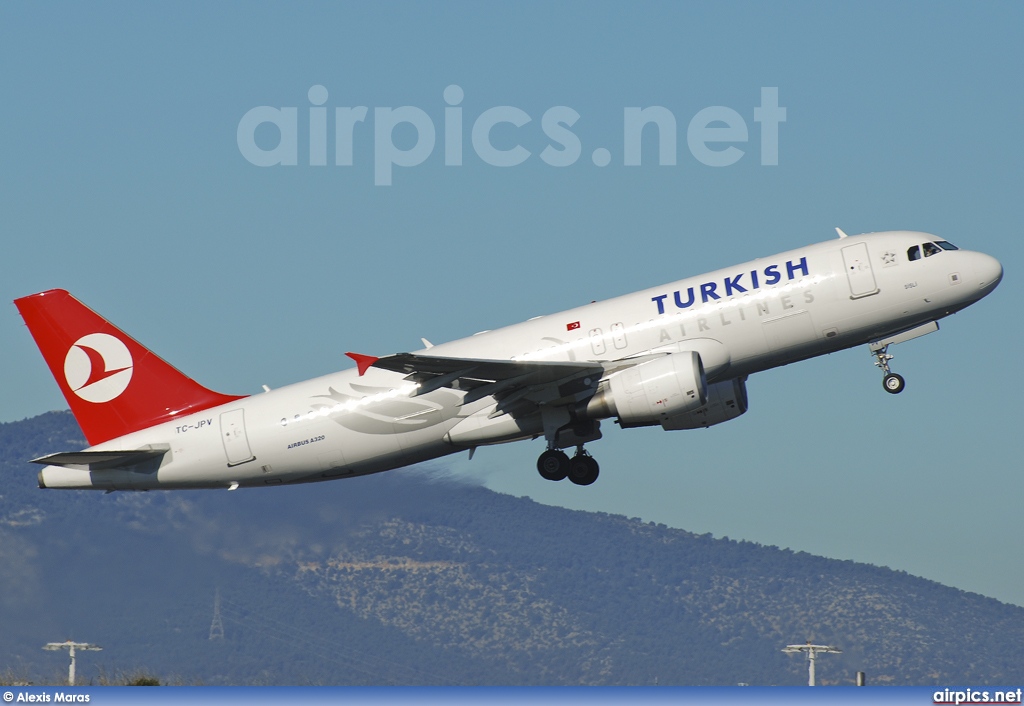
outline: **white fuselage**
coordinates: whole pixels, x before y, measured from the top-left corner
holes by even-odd
[[[998,261],[982,253],[954,250],[911,261],[908,249],[938,239],[923,233],[898,231],[857,236],[829,241],[432,347],[430,356],[500,360],[569,361],[611,361],[656,352],[693,350],[700,353],[709,383],[732,379],[807,358],[874,341],[954,313],[988,294],[1002,276]],[[93,472],[48,465],[40,476],[45,487],[132,489],[257,486],[314,481],[374,473],[453,453],[473,446],[539,434],[538,429],[511,436],[497,425],[490,437],[486,419],[496,400],[487,397],[462,406],[463,391],[446,388],[410,397],[416,386],[401,374],[370,367],[361,377],[356,370],[346,370],[259,394],[123,436],[93,447],[97,450],[170,448],[153,466]],[[455,426],[479,428],[475,435],[448,435]]]

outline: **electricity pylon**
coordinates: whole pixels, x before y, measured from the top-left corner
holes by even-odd
[[[216,588],[215,595],[214,612],[209,635],[209,640],[219,639],[224,640],[224,629],[220,611],[220,599],[219,588]]]
[[[69,650],[70,656],[70,661],[68,681],[68,686],[74,686],[76,677],[76,650],[95,651],[103,650],[99,646],[87,643],[77,643],[69,640],[65,642],[54,642],[48,643],[41,649],[53,651],[64,649]]]
[[[809,640],[806,644],[800,645],[789,645],[781,651],[788,653],[806,652],[809,665],[809,686],[815,686],[815,662],[817,653],[840,653],[843,651],[831,646],[817,645],[811,644]]]

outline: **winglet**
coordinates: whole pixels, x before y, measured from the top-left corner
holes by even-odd
[[[841,229],[837,226],[835,229],[840,239],[843,239],[849,236]]]
[[[370,367],[380,359],[374,356],[360,354],[352,352],[347,352],[346,355],[356,362],[359,376],[363,376],[368,368]]]

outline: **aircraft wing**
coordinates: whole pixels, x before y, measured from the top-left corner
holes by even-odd
[[[459,374],[457,379],[478,380],[494,382],[527,376],[533,385],[556,381],[567,376],[586,373],[602,375],[605,367],[600,363],[559,361],[522,361],[458,358],[420,355],[408,353],[400,353],[378,359],[372,367],[405,373],[417,382],[437,376]]]
[[[456,358],[400,353],[378,359],[371,366],[405,374],[405,379],[420,384],[415,395],[422,395],[443,387],[449,387],[467,391],[463,404],[468,404],[489,395],[500,397],[519,391],[529,390],[537,393],[549,388],[544,398],[557,398],[565,395],[557,394],[560,385],[579,379],[589,379],[594,388],[606,371],[600,363],[557,361],[522,361]]]
[[[498,412],[516,413],[539,404],[569,404],[596,392],[599,382],[610,373],[648,361],[659,355],[650,355],[607,362],[581,361],[523,361],[459,358],[400,353],[377,359],[353,355],[363,368],[374,367],[405,374],[405,379],[420,384],[413,396],[422,395],[444,387],[468,391],[461,404],[469,404],[489,395],[498,399]]]

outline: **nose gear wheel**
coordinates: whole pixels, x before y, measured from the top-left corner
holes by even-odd
[[[876,358],[875,365],[883,370],[884,375],[883,380],[883,387],[888,393],[897,394],[904,390],[906,384],[904,378],[898,374],[891,372],[889,365],[889,361],[893,359],[893,355],[887,353],[888,346],[885,346],[871,353]]]

